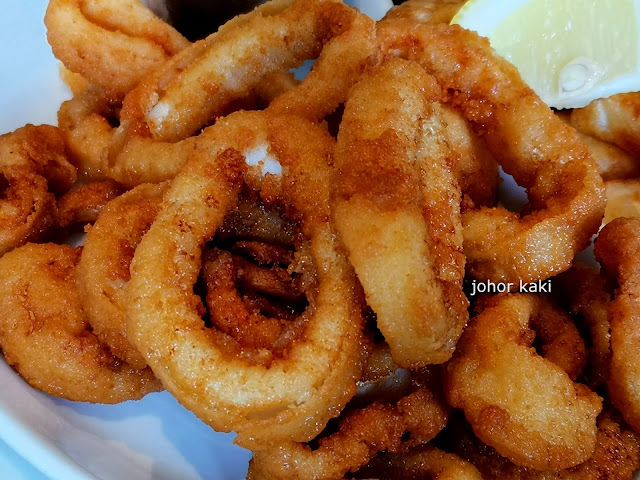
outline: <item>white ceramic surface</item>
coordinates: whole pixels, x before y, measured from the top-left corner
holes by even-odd
[[[245,478],[250,453],[232,444],[233,435],[216,433],[183,408],[167,393],[152,394],[140,401],[111,406],[76,403],[53,398],[31,388],[0,359],[0,440],[16,452],[25,459],[24,468],[14,464],[3,473],[8,478],[19,478],[35,468],[49,478],[59,480],[118,480],[125,479],[148,480],[239,480]],[[56,112],[60,103],[69,97],[69,92],[58,77],[58,66],[46,41],[43,22],[46,0],[0,0],[0,130],[2,134],[26,124],[56,123]],[[378,18],[391,4],[391,0],[353,1]]]

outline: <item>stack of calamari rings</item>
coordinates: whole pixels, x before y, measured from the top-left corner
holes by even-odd
[[[255,452],[248,471],[251,479],[431,478],[436,479],[630,479],[640,465],[640,363],[636,362],[640,223],[627,220],[614,221],[601,232],[595,249],[603,274],[574,260],[599,229],[605,206],[603,182],[589,145],[524,83],[514,67],[494,53],[487,40],[448,22],[462,4],[454,0],[409,0],[377,22],[339,0],[273,0],[226,23],[207,38],[191,43],[137,0],[50,0],[45,19],[48,38],[74,96],[60,107],[57,127],[29,125],[0,137],[0,306],[0,344],[5,360],[34,388],[71,400],[114,404],[164,389],[216,431],[237,432],[236,443]],[[472,296],[468,283],[534,284],[552,279],[553,294],[511,292]],[[528,192],[528,203],[517,212],[499,205],[500,167]],[[300,81],[291,71],[314,59],[310,72]],[[78,248],[77,232],[87,233]]]

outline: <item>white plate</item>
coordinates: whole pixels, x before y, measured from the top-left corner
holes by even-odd
[[[31,388],[4,363],[0,360],[0,438],[49,478],[64,480],[115,479],[158,480],[237,480],[245,478],[251,453],[232,444],[232,435],[216,433],[183,408],[166,392],[149,395],[140,401],[111,406],[77,403],[56,399]],[[69,93],[58,77],[58,66],[46,41],[43,22],[46,0],[32,0],[26,1],[0,0],[0,133],[8,132],[27,123],[56,123],[56,112],[60,103],[69,97]],[[368,13],[379,17],[391,4],[390,0],[356,0]]]

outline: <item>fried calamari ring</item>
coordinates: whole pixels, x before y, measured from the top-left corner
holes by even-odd
[[[90,86],[70,100],[63,103],[58,113],[58,124],[65,130],[72,161],[86,180],[99,180],[108,177],[128,187],[133,187],[142,183],[157,183],[173,178],[195,147],[195,138],[190,138],[174,143],[154,141],[134,130],[117,128],[119,124],[121,100],[94,86]],[[277,72],[262,79],[253,89],[247,98],[239,99],[240,105],[229,105],[229,107],[254,107],[269,104],[273,99],[295,87],[297,83],[289,73]]]
[[[194,150],[195,138],[189,138],[177,143],[157,142],[139,135],[130,135],[118,129],[120,109],[120,100],[107,94],[100,88],[91,86],[84,91],[63,103],[58,113],[58,124],[65,130],[71,158],[83,177],[88,180],[99,180],[110,178],[127,187],[131,187],[144,183],[158,183],[173,177],[185,162],[188,156]]]
[[[248,480],[271,480],[302,479],[332,480],[340,478],[349,471],[356,471],[368,462],[380,451],[397,452],[402,449],[427,443],[446,426],[450,410],[432,385],[431,371],[412,374],[411,385],[413,391],[392,402],[375,402],[360,409],[348,407],[338,420],[337,432],[318,438],[315,446],[303,443],[288,442],[256,451],[250,464]]]
[[[50,0],[44,20],[47,27],[47,37],[55,56],[63,62],[66,67],[73,72],[79,73],[91,83],[116,94],[123,94],[127,92],[173,55],[188,46],[189,42],[172,27],[158,18],[139,0]]]
[[[63,228],[76,223],[86,224],[95,222],[98,216],[108,202],[123,193],[122,187],[112,180],[108,179],[83,185],[69,192],[58,199],[57,204],[57,226]]]
[[[611,333],[611,360],[610,375],[608,387],[609,395],[613,403],[621,412],[626,420],[636,431],[640,429],[640,364],[637,360],[637,345],[640,340],[640,294],[638,279],[640,272],[640,220],[635,218],[619,218],[612,221],[602,229],[596,241],[595,254],[607,275],[616,281],[618,288],[609,307],[609,318]]]
[[[610,479],[623,480],[632,480],[634,474],[640,467],[640,437],[625,425],[620,416],[620,414],[609,407],[599,415],[597,423],[598,427],[596,447],[592,456],[582,464],[561,471],[540,471],[525,467],[518,466],[498,454],[494,449],[483,444],[466,425],[462,427],[456,425],[453,431],[445,433],[451,439],[447,441],[456,453],[470,462],[480,471],[484,480],[606,480]],[[449,424],[448,429],[456,423]]]
[[[333,150],[333,140],[324,130],[297,117],[274,116],[266,112],[239,112],[220,120],[201,135],[196,153],[172,183],[157,218],[137,249],[132,264],[129,288],[128,329],[131,339],[168,390],[184,405],[217,430],[238,432],[237,444],[253,446],[279,440],[307,441],[314,437],[354,394],[361,367],[362,319],[355,293],[355,279],[346,259],[339,253],[335,235],[329,222],[328,190],[330,181],[329,161]],[[297,246],[302,253],[305,293],[311,305],[300,315],[304,324],[300,335],[289,339],[288,345],[266,365],[252,360],[252,352],[217,330],[206,328],[199,312],[200,299],[193,294],[193,287],[199,274],[202,245],[213,237],[227,213],[235,208],[242,184],[259,193],[263,201],[283,205],[289,218],[300,223],[300,234],[309,241]]]
[[[432,446],[428,446],[423,448],[399,454],[392,454],[384,453],[379,455],[357,472],[354,478],[374,478],[382,480],[419,480],[423,479],[436,480],[483,480],[483,478],[474,466],[453,453],[449,453]]]
[[[467,199],[463,199],[463,210],[474,207],[489,206],[495,206],[497,201],[498,189],[501,182],[498,165],[493,155],[489,152],[485,141],[473,132],[471,125],[461,113],[445,104],[434,105],[445,124],[444,135],[450,152],[446,163],[453,163],[452,169],[463,195],[472,201],[471,205]]]
[[[595,269],[580,263],[574,263],[573,267],[554,278],[553,288],[559,298],[568,301],[569,311],[578,315],[588,331],[589,346],[588,351],[588,370],[586,374],[590,388],[595,389],[605,386],[609,378],[611,356],[610,341],[610,325],[608,317],[608,311],[610,300],[610,295],[606,287],[605,281]]]
[[[147,366],[144,358],[127,339],[125,311],[127,303],[126,288],[130,277],[129,268],[135,249],[155,218],[166,184],[143,184],[109,202],[98,217],[94,225],[88,229],[76,273],[80,299],[94,334],[109,347],[113,355],[127,362],[135,368],[141,369]]]
[[[387,19],[378,23],[378,34],[383,52],[415,61],[437,80],[447,95],[450,104],[461,111],[472,123],[475,130],[484,136],[491,152],[502,166],[521,185],[527,189],[530,203],[524,216],[499,208],[485,208],[463,212],[464,250],[467,256],[467,271],[475,278],[497,282],[529,282],[546,278],[569,268],[576,253],[586,247],[600,224],[605,205],[602,181],[586,147],[578,140],[576,132],[557,118],[551,111],[521,79],[516,69],[492,51],[487,40],[456,25],[427,25]]]
[[[56,203],[55,194],[62,194],[74,185],[76,178],[76,169],[66,160],[66,147],[60,130],[55,127],[46,125],[38,126],[27,125],[13,132],[0,136],[0,190],[2,194],[0,201],[0,256],[10,250],[27,242],[40,240],[55,222]]]
[[[413,368],[448,360],[468,318],[466,298],[462,291],[464,264],[460,218],[460,190],[446,162],[448,151],[443,138],[444,124],[431,103],[441,95],[438,86],[418,65],[399,59],[394,59],[365,74],[353,89],[346,104],[336,146],[334,189],[332,196],[332,217],[347,249],[349,258],[364,289],[367,301],[377,316],[377,325],[390,347],[393,358],[400,365]]]
[[[372,20],[338,0],[274,0],[245,15],[233,20],[205,39],[193,44],[161,67],[127,95],[123,105],[122,119],[124,125],[141,123],[154,139],[174,142],[189,137],[219,116],[231,101],[245,96],[265,75],[299,66],[304,60],[320,56],[312,72],[298,87],[300,95],[283,101],[284,105],[277,110],[298,113],[303,106],[306,111],[302,113],[320,119],[337,108],[338,104],[346,98],[347,91],[375,52],[374,31],[375,26]],[[335,67],[348,74],[336,75]]]
[[[596,441],[596,418],[601,409],[601,399],[584,385],[573,382],[562,368],[539,356],[531,346],[534,338],[529,327],[531,320],[535,322],[546,299],[527,294],[487,298],[484,311],[475,317],[462,335],[453,358],[447,365],[445,389],[449,402],[453,407],[461,408],[478,437],[517,464],[543,470],[563,469],[582,463],[592,455]]]
[[[141,370],[134,369],[111,354],[106,346],[92,333],[83,313],[74,280],[74,271],[80,252],[66,245],[44,244],[28,244],[4,255],[0,260],[0,304],[3,314],[0,318],[0,346],[8,363],[32,386],[53,395],[76,401],[84,401],[102,403],[114,403],[140,398],[148,393],[160,390],[160,385],[149,369]]]
[[[605,98],[595,100],[585,107],[573,110],[571,116],[571,123],[579,131],[604,141],[615,144],[635,157],[640,157],[640,129],[639,125],[640,105],[640,91],[630,93],[624,93]]]

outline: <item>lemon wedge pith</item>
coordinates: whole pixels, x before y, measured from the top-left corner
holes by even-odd
[[[568,108],[583,107],[595,99],[609,96],[618,93],[640,90],[640,0],[469,0],[451,21],[489,38],[494,49],[518,68],[523,78],[549,106],[556,108]]]

